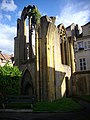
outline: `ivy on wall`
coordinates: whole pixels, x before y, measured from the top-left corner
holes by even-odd
[[[35,6],[33,6],[30,12],[30,13],[32,16],[32,17],[31,21],[34,26],[36,23],[36,25],[40,24],[40,21],[41,15],[37,7]]]
[[[0,65],[0,94],[7,95],[18,95],[19,93],[19,80],[21,76],[21,72],[19,71],[18,67],[14,66],[9,66],[7,62],[2,68]]]

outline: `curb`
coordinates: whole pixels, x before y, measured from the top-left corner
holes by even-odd
[[[33,112],[33,110],[26,110],[24,109],[20,110],[8,109],[0,109],[0,113],[3,112],[18,112],[16,113],[21,112],[25,112],[23,113],[27,112],[25,113],[29,112]]]
[[[23,109],[21,110],[7,109],[0,109],[0,113],[6,112],[7,113],[11,112],[12,113],[66,113],[75,112],[79,112],[85,109],[83,108],[78,110],[73,111],[75,110],[71,111],[51,111],[53,112],[49,111],[39,111],[27,110]]]

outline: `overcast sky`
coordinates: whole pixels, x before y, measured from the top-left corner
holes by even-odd
[[[79,24],[80,26],[85,24],[90,21],[90,0],[0,0],[0,49],[3,53],[7,53],[10,54],[14,53],[14,37],[16,36],[16,32],[17,18],[19,18],[22,10],[23,10],[24,6],[28,6],[29,4],[37,6],[39,10],[42,15],[55,16],[56,16],[56,25],[63,23],[65,27],[66,27],[73,23]]]

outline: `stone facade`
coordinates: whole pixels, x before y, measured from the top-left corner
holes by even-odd
[[[90,74],[90,61],[89,63],[90,59],[90,22],[88,22],[88,23],[82,26],[82,28],[81,28],[77,25],[74,24],[74,23],[70,26],[66,28],[67,36],[68,38],[74,36],[72,35],[76,36],[74,43],[74,47],[75,61],[76,65],[75,66],[76,69],[74,70],[77,71],[73,73],[71,77],[71,87],[72,95],[90,95],[90,78],[89,80]]]
[[[90,78],[89,80],[90,74],[90,22],[88,22],[88,23],[82,26],[82,32],[78,37],[76,40],[76,42],[74,44],[75,51],[76,65],[76,69],[75,78],[77,78],[72,81],[74,81],[73,84],[72,89],[73,87],[73,94],[78,95],[84,95],[82,94],[86,95],[90,95]],[[76,84],[76,85],[74,84],[75,82]]]
[[[90,71],[78,71],[80,72],[75,72],[72,76],[72,95],[90,95],[90,78],[89,80],[90,75]]]
[[[75,51],[76,65],[76,71],[86,71],[90,70],[90,22],[88,22],[88,23],[82,26],[82,33],[79,35],[74,44]]]
[[[19,66],[19,67],[23,74],[20,82],[20,86],[21,94],[34,95],[36,96],[38,100],[47,100],[51,101],[57,99],[58,99],[64,96],[68,96],[71,95],[71,83],[70,79],[71,75],[75,70],[74,66],[75,66],[74,58],[73,39],[67,39],[66,30],[63,24],[61,24],[56,27],[54,23],[55,21],[55,17],[51,17],[45,16],[41,17],[40,24],[40,25],[37,31],[35,28],[35,54],[33,54],[32,41],[32,32],[31,25],[32,27],[31,19],[29,15],[29,12],[31,8],[31,6],[29,6],[24,8],[21,15],[21,19],[18,19],[17,22],[17,35],[15,38],[15,48],[14,52],[15,60],[15,65]],[[25,22],[28,17],[29,25],[29,41],[27,42],[25,31],[26,31],[26,24]]]

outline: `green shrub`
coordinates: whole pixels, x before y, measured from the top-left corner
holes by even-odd
[[[5,64],[2,68],[0,65],[0,94],[5,95],[13,95],[11,94],[15,95],[19,94],[19,80],[21,76],[21,72],[19,71],[18,67],[14,66],[10,66],[7,64]]]

